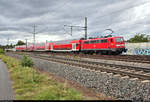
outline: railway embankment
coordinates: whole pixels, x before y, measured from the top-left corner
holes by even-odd
[[[130,99],[134,101],[142,101],[140,100],[149,101],[150,99],[150,81],[148,80],[143,80],[136,78],[131,78],[127,76],[123,76],[116,74],[98,71],[91,70],[84,68],[73,66],[71,66],[55,62],[45,60],[37,58],[32,58],[34,62],[35,66],[41,69],[55,74],[56,75],[66,78],[66,79],[75,81],[83,85],[88,88],[93,89],[98,92],[104,93],[105,95],[110,96],[116,97],[118,99]],[[8,56],[16,57],[17,58],[21,58],[21,55],[14,54],[10,53],[7,53]]]
[[[110,60],[106,59],[98,58],[100,59],[96,58],[98,59],[92,58],[87,58],[81,57],[69,56],[65,56],[55,55],[55,57],[62,58],[68,58],[68,57],[72,59],[77,58],[75,59],[84,60],[96,62],[99,62],[109,64],[121,65],[128,66],[141,67],[146,68],[150,68],[150,64],[146,63],[142,63],[142,60],[141,63],[137,62],[135,62],[129,61],[131,62],[123,61],[114,60],[108,59]],[[50,55],[46,55],[44,56],[48,56]],[[108,57],[110,56],[105,56]]]
[[[53,76],[49,75],[49,74],[38,70],[31,67],[26,67],[21,65],[21,61],[20,61],[15,58],[3,55],[0,54],[0,59],[1,59],[7,64],[5,65],[2,61],[0,64],[2,68],[1,70],[0,85],[0,100],[11,100],[15,98],[15,100],[85,100],[98,99],[95,97],[89,97],[85,94],[82,94],[82,92],[73,88],[68,85],[68,82],[63,83],[57,80],[55,80]],[[10,78],[12,82],[12,85],[8,77],[8,72],[5,70],[7,70],[6,65],[8,66],[8,70],[10,74]],[[12,90],[11,88],[12,86]]]

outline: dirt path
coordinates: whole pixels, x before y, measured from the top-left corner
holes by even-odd
[[[6,64],[5,66],[5,62],[4,64],[0,59],[0,100],[14,100],[13,92],[10,79],[9,77],[9,73]]]

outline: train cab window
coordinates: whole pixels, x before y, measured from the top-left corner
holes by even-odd
[[[113,39],[111,37],[110,41],[113,42]]]
[[[124,41],[123,38],[115,38],[115,42],[123,42]]]
[[[76,47],[77,46],[80,44],[76,43]]]

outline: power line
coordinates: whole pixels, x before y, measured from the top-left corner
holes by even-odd
[[[87,17],[85,17],[85,26],[84,27],[82,26],[75,26],[63,25],[66,26],[70,27],[71,31],[71,37],[72,35],[72,31],[73,27],[78,27],[83,28],[85,29],[81,29],[85,31],[85,39],[87,39]]]
[[[76,27],[74,26],[63,25],[66,26],[70,27],[71,31],[70,35],[72,36],[72,33],[73,27]]]
[[[100,16],[97,18],[101,18],[112,14],[117,13],[123,10],[125,10],[123,9],[127,10],[138,6],[143,5],[149,2],[143,2],[145,3],[135,5],[127,8],[126,9],[125,8],[112,12],[108,14],[102,15],[104,16]]]
[[[144,3],[133,5],[135,6],[131,6],[125,9],[125,8],[112,12],[111,13],[100,16],[97,18],[102,19],[104,17],[109,15],[109,16],[113,14],[117,13],[123,10],[125,10],[125,11],[138,6],[143,5],[149,2],[142,2]],[[107,27],[111,25],[111,24],[110,22],[109,24],[104,27]],[[112,21],[112,20],[111,19],[111,21]]]

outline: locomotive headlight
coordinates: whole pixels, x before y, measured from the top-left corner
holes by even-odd
[[[124,44],[116,44],[116,46],[124,46]]]
[[[125,44],[121,44],[121,46],[125,46]]]
[[[122,46],[120,45],[116,44],[118,45],[115,46]]]

